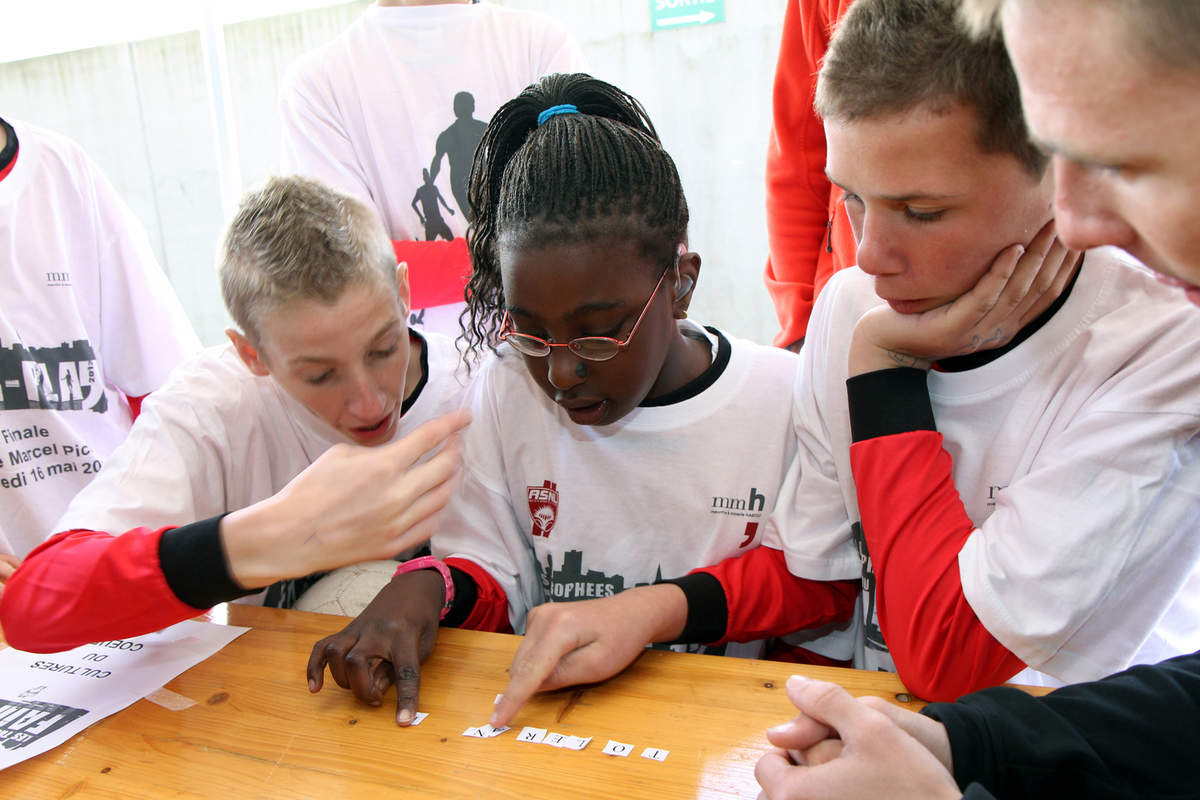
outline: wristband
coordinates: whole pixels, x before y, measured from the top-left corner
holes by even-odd
[[[445,591],[445,599],[439,617],[439,621],[446,617],[452,606],[454,595],[454,583],[449,570],[445,563],[433,556],[424,556],[401,563],[394,573],[393,578],[409,572],[425,569],[432,569],[437,571],[443,579]]]

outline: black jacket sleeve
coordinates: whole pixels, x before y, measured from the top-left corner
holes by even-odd
[[[951,745],[955,777],[960,786],[980,785],[999,798],[1169,798],[1200,797],[1200,772],[1194,760],[1200,749],[1200,652],[1149,666],[1138,666],[1096,682],[1065,687],[1038,699],[1016,689],[999,687],[972,693],[953,703],[931,704],[922,712],[946,725]]]

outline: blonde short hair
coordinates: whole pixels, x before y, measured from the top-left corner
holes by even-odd
[[[371,285],[397,292],[396,263],[393,247],[375,212],[357,200],[306,177],[271,177],[261,186],[245,195],[226,233],[220,257],[219,270],[223,298],[231,317],[253,343],[262,344],[258,323],[264,313],[299,299],[314,299],[332,305],[349,285]]]

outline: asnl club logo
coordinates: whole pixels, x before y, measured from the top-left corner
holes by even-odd
[[[540,486],[527,486],[527,500],[533,526],[532,531],[533,536],[540,536],[548,538],[556,522],[559,496],[555,483],[547,480]]]

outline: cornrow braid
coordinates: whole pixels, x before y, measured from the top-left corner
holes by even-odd
[[[640,243],[643,256],[665,267],[675,259],[678,245],[685,240],[689,214],[678,172],[641,104],[632,96],[601,80],[579,73],[548,75],[505,104],[493,116],[476,151],[468,189],[469,204],[474,215],[467,237],[473,271],[466,288],[467,306],[460,317],[467,361],[495,347],[505,307],[498,255],[500,246],[526,248],[612,237]],[[537,116],[546,109],[563,104],[573,105],[579,112],[553,115],[539,125]]]

